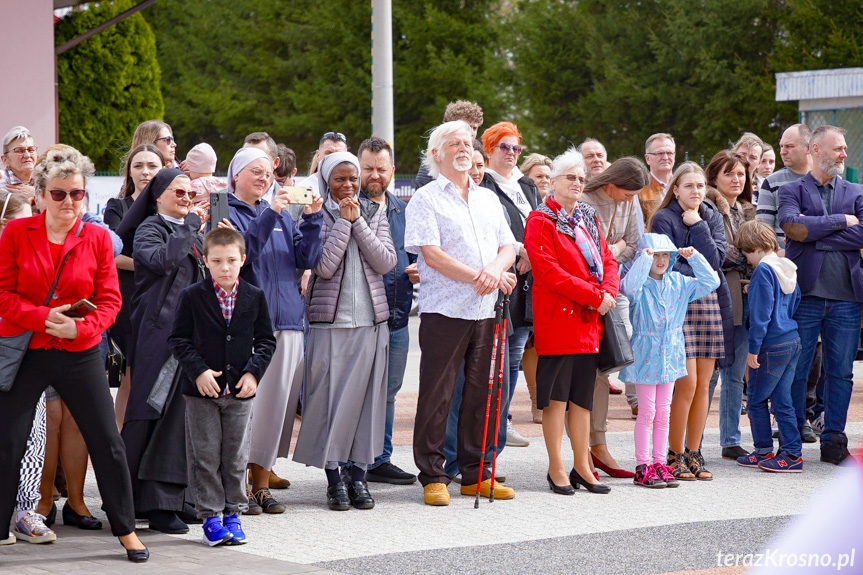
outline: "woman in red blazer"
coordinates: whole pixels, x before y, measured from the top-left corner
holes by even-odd
[[[54,387],[77,422],[91,455],[104,507],[114,535],[118,536],[131,562],[145,562],[150,554],[136,536],[131,484],[124,446],[116,426],[111,398],[98,346],[102,333],[113,323],[121,304],[110,235],[100,227],[81,223],[77,216],[83,199],[86,176],[95,173],[91,161],[72,148],[51,150],[34,173],[37,191],[46,210],[41,215],[9,222],[0,239],[0,336],[13,336],[30,329],[33,335],[11,390],[0,394],[0,508],[0,526],[9,524],[15,501],[19,468],[39,397],[49,384]],[[82,319],[74,319],[62,314],[80,299],[89,299],[97,308]],[[68,254],[49,306],[44,303],[62,261]]]
[[[537,407],[543,409],[542,426],[549,458],[548,483],[553,492],[570,496],[581,485],[593,493],[608,493],[610,488],[599,483],[590,470],[589,453],[589,426],[600,339],[602,335],[602,316],[615,305],[619,281],[616,261],[599,231],[594,209],[579,200],[585,184],[585,168],[582,156],[574,150],[569,150],[554,160],[552,174],[552,192],[541,206],[527,217],[524,242],[533,271],[534,340],[539,357],[537,369]],[[574,461],[568,480],[560,454],[565,417],[568,417]]]

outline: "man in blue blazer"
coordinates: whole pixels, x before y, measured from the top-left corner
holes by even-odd
[[[806,380],[809,373],[817,340],[821,336],[826,378],[824,393],[824,429],[821,435],[821,460],[838,465],[848,457],[847,438],[844,432],[852,388],[852,369],[860,338],[861,306],[863,299],[863,263],[860,258],[863,245],[863,186],[847,182],[838,176],[843,172],[847,148],[844,136],[846,130],[833,126],[821,126],[812,133],[810,147],[813,163],[812,170],[802,178],[781,187],[778,192],[779,222],[787,236],[786,255],[799,267],[798,278],[803,297],[794,318],[798,324],[802,347],[792,387],[792,394],[801,433],[806,422],[805,409]]]

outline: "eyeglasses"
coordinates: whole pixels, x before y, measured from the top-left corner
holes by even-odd
[[[173,136],[165,136],[167,137],[156,138],[154,142],[157,142],[161,140],[164,140],[167,145],[170,145],[176,142]]]
[[[646,156],[647,155],[658,157],[666,157],[673,158],[676,154],[676,152],[672,151],[670,152],[646,152]]]
[[[72,201],[82,201],[86,193],[85,189],[77,189],[69,191],[57,189],[52,190],[48,190],[53,200],[57,202],[62,202],[66,200],[67,195],[71,197]]]
[[[511,145],[507,143],[503,142],[494,147],[501,149],[500,150],[504,153],[514,152],[516,155],[520,155],[524,148],[520,145]]]
[[[566,174],[567,175],[558,176],[565,179],[571,184],[577,182],[583,185],[586,181],[587,178],[571,174]]]
[[[13,152],[19,156],[23,156],[28,154],[33,155],[37,155],[38,148],[34,146],[28,147],[17,147],[7,151],[4,153]]]
[[[181,188],[168,188],[164,191],[173,191],[178,199],[182,199],[182,198],[187,195],[191,201],[197,196],[197,191],[188,191]]]
[[[347,143],[346,137],[343,133],[335,132],[330,131],[324,134],[320,140],[320,144],[328,140],[335,140]]]
[[[251,173],[255,178],[263,178],[269,180],[273,175],[273,173],[259,168],[252,168],[246,170]]]

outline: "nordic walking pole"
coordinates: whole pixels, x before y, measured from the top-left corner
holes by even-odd
[[[482,447],[477,485],[474,508],[477,509],[479,505],[480,492],[486,447],[488,423],[489,419],[491,402],[495,377],[499,369],[496,363],[502,359],[498,355],[498,341],[502,317],[502,298],[499,296],[496,306],[495,327],[488,389],[483,430]]]
[[[501,399],[501,391],[503,378],[504,362],[500,361],[497,379],[497,393],[494,435],[494,444],[492,456],[492,469],[490,483],[490,489],[489,502],[494,503],[494,492],[496,465],[496,459],[498,442]],[[501,359],[507,353],[506,348],[507,314],[510,296],[508,294],[503,296],[501,309],[502,321],[500,351]],[[514,383],[510,381],[510,386]]]

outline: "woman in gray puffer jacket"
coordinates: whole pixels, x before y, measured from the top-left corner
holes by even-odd
[[[326,156],[319,166],[319,180],[324,201],[323,256],[311,277],[307,294],[307,312],[310,329],[306,352],[303,404],[303,420],[294,454],[294,461],[325,469],[328,479],[327,502],[332,510],[346,510],[351,506],[367,510],[375,506],[365,481],[365,469],[383,449],[389,334],[387,324],[389,309],[382,276],[396,265],[396,256],[385,212],[376,203],[358,196],[360,169],[357,157],[347,152],[338,152]],[[353,462],[339,473],[339,462]]]

